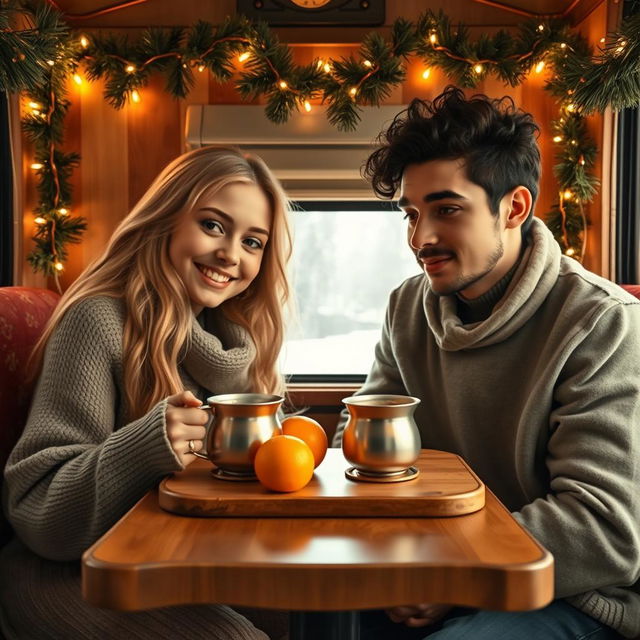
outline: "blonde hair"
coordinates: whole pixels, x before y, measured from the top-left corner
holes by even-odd
[[[133,419],[142,416],[159,401],[183,388],[177,365],[180,354],[190,340],[192,312],[187,290],[169,259],[169,244],[182,212],[192,207],[205,191],[211,195],[234,181],[257,184],[266,195],[271,207],[272,225],[258,276],[243,293],[222,303],[219,308],[229,320],[246,328],[256,347],[256,356],[249,369],[250,384],[255,392],[284,393],[284,380],[278,371],[277,362],[284,336],[284,311],[290,295],[286,267],[291,254],[291,234],[287,216],[288,202],[279,182],[260,158],[243,153],[235,147],[209,146],[180,155],[162,171],[126,218],[119,224],[103,254],[86,269],[64,294],[34,350],[33,363],[36,371],[41,368],[44,350],[53,331],[69,308],[82,299],[100,295],[122,298],[126,312],[123,341],[124,392],[129,416]]]

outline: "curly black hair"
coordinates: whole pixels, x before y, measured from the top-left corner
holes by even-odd
[[[540,154],[537,142],[538,127],[530,114],[516,108],[512,98],[492,99],[484,95],[477,95],[467,98],[459,88],[449,86],[431,102],[415,98],[378,137],[378,147],[367,159],[363,173],[371,183],[376,194],[383,198],[392,198],[399,187],[405,167],[438,159],[464,159],[469,180],[482,187],[487,194],[490,209],[494,215],[498,215],[499,204],[503,196],[517,186],[525,186],[531,192],[534,204],[538,194],[540,174]],[[525,227],[530,225],[530,215]]]

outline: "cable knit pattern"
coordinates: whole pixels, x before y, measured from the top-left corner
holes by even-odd
[[[82,301],[68,311],[50,339],[25,430],[9,459],[5,472],[5,511],[21,540],[43,557],[58,560],[75,559],[165,475],[180,469],[181,465],[171,449],[165,430],[166,401],[161,401],[143,417],[130,423],[125,423],[122,365],[123,303],[117,299],[101,297]],[[201,397],[218,392],[244,390],[254,347],[242,328],[225,327],[226,344],[200,327],[194,318],[192,343],[185,358],[183,375],[185,386]],[[194,387],[194,380],[205,389]]]
[[[640,635],[640,440],[640,301],[612,283],[582,268],[577,262],[562,255],[549,230],[538,220],[534,220],[530,243],[504,295],[486,320],[464,326],[456,313],[456,296],[435,297],[422,274],[409,279],[392,293],[375,361],[360,394],[389,393],[409,394],[422,400],[415,413],[423,447],[447,450],[462,456],[519,520],[555,557],[555,594],[629,638]],[[340,444],[344,420],[337,430],[334,444]]]

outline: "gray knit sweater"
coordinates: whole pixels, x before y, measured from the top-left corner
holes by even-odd
[[[541,221],[534,220],[530,242],[504,296],[486,320],[464,325],[456,314],[456,296],[438,297],[431,292],[424,274],[409,279],[392,293],[373,367],[360,393],[401,393],[421,398],[415,414],[424,447],[450,451],[461,455],[525,526],[555,556],[555,594],[628,637],[640,635],[640,321],[640,302],[612,283],[583,269],[578,263],[561,255],[556,241]],[[334,445],[341,443],[343,423],[336,434]]]
[[[36,553],[54,560],[74,560],[165,475],[180,469],[181,465],[171,448],[165,430],[166,400],[159,402],[143,417],[132,422],[126,422],[122,367],[123,303],[115,298],[99,297],[80,301],[67,312],[49,341],[26,428],[9,458],[5,471],[4,495],[5,511],[18,536]],[[245,329],[224,321],[216,310],[205,310],[206,328],[215,327],[215,336],[193,319],[190,347],[179,369],[184,385],[202,399],[212,394],[248,390],[248,370],[256,350]]]

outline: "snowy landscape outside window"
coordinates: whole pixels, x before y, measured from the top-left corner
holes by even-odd
[[[421,273],[416,261],[408,247],[406,239],[406,222],[394,203],[387,202],[299,202],[292,216],[294,235],[294,247],[291,267],[298,317],[290,324],[287,341],[282,352],[282,370],[292,380],[363,379],[372,365],[375,345],[378,341],[390,292],[408,277]]]

